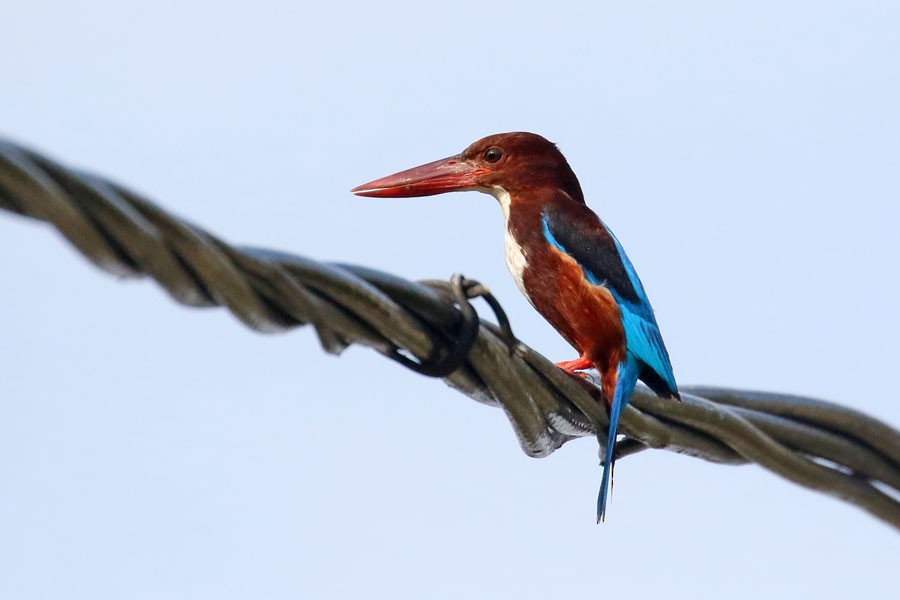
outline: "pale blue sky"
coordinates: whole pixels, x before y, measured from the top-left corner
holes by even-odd
[[[589,202],[626,246],[654,303],[679,381],[802,393],[838,401],[900,425],[897,374],[900,154],[900,6],[895,2],[756,2],[269,3],[267,8],[222,3],[4,2],[0,46],[0,132],[69,163],[113,177],[232,242],[262,245],[316,258],[360,263],[415,279],[463,273],[492,285],[522,339],[555,361],[574,354],[522,299],[504,268],[500,211],[490,197],[474,194],[396,201],[355,198],[348,189],[378,176],[456,152],[484,134],[512,130],[533,130],[559,143],[582,181]],[[853,507],[791,485],[756,467],[727,468],[664,452],[647,452],[620,463],[606,525],[592,524],[599,473],[595,440],[577,440],[543,461],[524,456],[502,414],[356,347],[339,359],[323,354],[309,329],[271,337],[250,333],[223,311],[197,311],[174,305],[153,282],[120,282],[90,267],[49,228],[0,213],[0,276],[6,282],[0,319],[0,598],[236,598],[652,596],[681,598],[888,597],[896,590],[900,535]]]

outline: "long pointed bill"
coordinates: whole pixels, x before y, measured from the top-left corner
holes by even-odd
[[[453,156],[416,167],[369,182],[352,189],[352,193],[361,196],[390,198],[426,196],[477,187],[476,177],[485,171],[465,162],[458,156]]]

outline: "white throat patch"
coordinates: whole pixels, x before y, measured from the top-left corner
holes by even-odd
[[[523,274],[527,265],[527,261],[526,257],[511,233],[509,227],[509,221],[511,198],[510,194],[504,189],[498,186],[494,186],[487,191],[497,199],[500,204],[503,211],[505,222],[505,227],[504,246],[506,263],[509,271],[523,295],[530,301],[528,294],[524,286],[523,279]]]

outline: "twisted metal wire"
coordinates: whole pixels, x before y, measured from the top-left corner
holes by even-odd
[[[276,251],[229,245],[208,232],[170,214],[133,191],[101,177],[68,168],[20,145],[0,139],[0,209],[50,223],[83,255],[101,269],[118,276],[152,278],[179,303],[194,307],[224,306],[251,329],[269,334],[308,324],[314,327],[325,351],[337,354],[350,344],[363,344],[418,372],[440,378],[472,399],[504,409],[523,450],[532,457],[546,456],[574,437],[597,436],[603,449],[609,420],[593,380],[572,377],[514,338],[501,307],[484,286],[463,278],[415,283],[365,267],[320,262]],[[727,465],[754,462],[791,481],[855,504],[900,530],[900,431],[856,410],[820,400],[777,394],[697,386],[681,388],[683,402],[660,399],[640,386],[621,417],[620,431],[629,437],[618,446],[618,458],[649,448],[666,449]],[[479,319],[469,299],[483,296],[497,315],[500,326]]]

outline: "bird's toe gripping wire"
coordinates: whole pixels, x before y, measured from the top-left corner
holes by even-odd
[[[581,376],[576,372],[594,367],[592,361],[587,356],[583,355],[578,358],[573,360],[564,361],[556,363],[556,366],[567,372],[567,373],[581,377]]]

